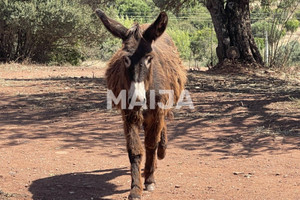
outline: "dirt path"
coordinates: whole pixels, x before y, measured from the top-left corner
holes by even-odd
[[[257,75],[249,76],[225,76],[213,75],[202,72],[189,73],[189,81],[187,88],[191,93],[195,106],[194,110],[183,109],[175,113],[175,119],[168,124],[169,142],[167,157],[158,163],[158,169],[156,174],[157,188],[153,193],[144,192],[143,199],[149,200],[242,199],[300,199],[300,86],[299,82]],[[106,90],[103,78],[104,66],[65,67],[26,66],[13,64],[11,65],[0,65],[0,199],[87,200],[103,199],[122,200],[127,198],[130,185],[129,163],[125,147],[121,119],[117,112],[106,110]]]

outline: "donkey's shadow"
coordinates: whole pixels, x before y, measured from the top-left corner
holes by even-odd
[[[94,171],[74,173],[59,175],[46,178],[40,179],[33,181],[28,190],[33,194],[32,200],[73,200],[77,199],[84,200],[88,200],[95,199],[93,200],[108,199],[110,195],[126,193],[130,190],[118,190],[116,185],[108,182],[120,176],[129,175],[129,171],[124,168],[119,168],[115,169],[98,170]]]

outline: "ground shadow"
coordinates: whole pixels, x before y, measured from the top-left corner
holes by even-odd
[[[293,101],[300,99],[300,84],[270,77],[263,77],[255,75],[227,75],[211,74],[204,72],[194,72],[189,74],[187,88],[192,94],[195,107],[193,110],[185,109],[177,112],[175,116],[180,121],[171,128],[175,131],[170,136],[170,141],[181,138],[178,145],[185,149],[194,150],[198,149],[205,150],[207,154],[218,153],[228,156],[238,156],[242,155],[251,156],[257,155],[263,152],[270,152],[274,153],[281,148],[281,145],[286,144],[287,150],[300,149],[300,105]],[[211,133],[211,135],[207,134],[203,129]],[[192,129],[201,130],[197,132]]]
[[[102,147],[120,144],[123,148],[124,139],[123,135],[118,128],[121,122],[121,118],[115,118],[119,115],[114,111],[107,109],[106,96],[106,81],[102,78],[83,78],[64,77],[66,78],[24,79],[6,79],[9,85],[20,86],[26,91],[21,94],[14,94],[10,93],[0,96],[0,139],[3,141],[2,146],[7,147],[20,145],[28,143],[34,140],[45,140],[52,137],[61,138],[66,144],[60,148],[72,148],[76,147],[86,149],[92,148],[96,146]],[[112,124],[116,127],[112,130]]]
[[[274,152],[280,147],[274,143],[274,136],[284,136],[279,144],[287,144],[289,149],[300,149],[299,137],[300,123],[300,107],[295,107],[284,110],[280,108],[283,104],[288,103],[300,98],[300,83],[294,83],[276,78],[251,75],[217,75],[204,72],[189,72],[188,77],[188,82],[186,87],[192,94],[195,106],[194,110],[183,109],[176,112],[175,119],[170,130],[170,142],[185,137],[177,144],[179,148],[191,149],[204,149],[208,155],[217,152],[226,155],[245,155],[250,156],[257,155],[265,151]],[[5,79],[9,82],[25,83],[23,87],[38,88],[57,88],[56,92],[40,92],[0,97],[0,133],[10,132],[5,137],[4,133],[0,138],[7,141],[6,146],[15,146],[31,140],[45,139],[53,136],[62,138],[65,143],[64,148],[74,147],[91,148],[95,146],[125,146],[120,115],[116,113],[111,113],[106,108],[106,84],[103,78],[96,79],[92,78],[76,78],[69,77],[65,78],[33,79]],[[64,125],[59,121],[74,118],[74,122]],[[204,128],[208,128],[210,133],[214,133],[214,137],[205,134]],[[78,119],[85,112],[87,119]],[[34,127],[33,132],[29,133],[26,129]],[[235,145],[239,145],[238,150],[233,150]],[[110,118],[101,114],[107,113]],[[91,115],[98,114],[95,119]],[[277,105],[278,109],[274,108],[273,104]]]
[[[49,120],[54,120],[61,117],[67,116],[67,117],[82,113],[83,112],[88,112],[94,110],[100,110],[107,111],[105,80],[102,78],[79,78],[68,77],[64,78],[26,79],[5,79],[6,82],[16,82],[20,84],[25,83],[22,87],[35,88],[40,88],[40,93],[20,94],[12,96],[1,95],[0,101],[5,103],[0,106],[0,122],[3,124],[39,124]],[[43,92],[45,90],[52,87],[57,88],[57,91]]]
[[[94,171],[73,173],[54,176],[33,181],[28,190],[33,194],[32,200],[73,200],[77,199],[84,200],[89,200],[93,199],[96,200],[109,199],[109,196],[116,194],[120,194],[127,193],[129,190],[119,190],[117,185],[110,183],[110,181],[118,177],[129,174],[129,171],[124,168],[118,168],[114,169],[98,170]]]

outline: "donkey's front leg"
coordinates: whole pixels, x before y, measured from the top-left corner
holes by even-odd
[[[143,187],[141,179],[141,163],[143,151],[143,148],[140,139],[139,134],[140,128],[139,124],[141,124],[136,120],[137,115],[133,117],[133,114],[125,114],[127,115],[123,115],[124,125],[124,130],[126,138],[128,154],[131,166],[131,179],[132,177],[130,194],[128,198],[130,200],[136,200],[141,199],[141,198]]]
[[[157,160],[156,153],[161,136],[161,132],[164,126],[164,120],[162,116],[157,115],[155,120],[145,120],[144,126],[145,132],[145,139],[146,159],[144,172],[145,176],[145,184],[146,190],[151,191],[155,190],[155,179],[154,174],[155,170],[157,167]]]
[[[137,200],[141,199],[142,191],[143,188],[141,178],[141,166],[142,154],[140,153],[133,153],[132,149],[130,149],[129,151],[128,149],[128,154],[131,165],[131,179],[132,177],[131,186],[130,194],[128,198],[130,200]]]

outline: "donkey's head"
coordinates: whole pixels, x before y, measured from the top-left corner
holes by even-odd
[[[121,59],[123,64],[126,68],[127,73],[130,86],[129,85],[128,98],[129,102],[131,102],[131,99],[135,99],[136,101],[145,102],[146,98],[146,92],[149,88],[150,75],[153,62],[154,55],[152,52],[152,48],[151,46],[152,42],[162,35],[166,28],[168,20],[167,14],[165,12],[161,12],[155,21],[144,30],[136,23],[132,28],[128,29],[118,22],[106,16],[104,12],[98,9],[97,8],[96,13],[101,20],[104,25],[110,33],[116,37],[120,38],[123,42],[122,51],[124,51],[124,55]]]

